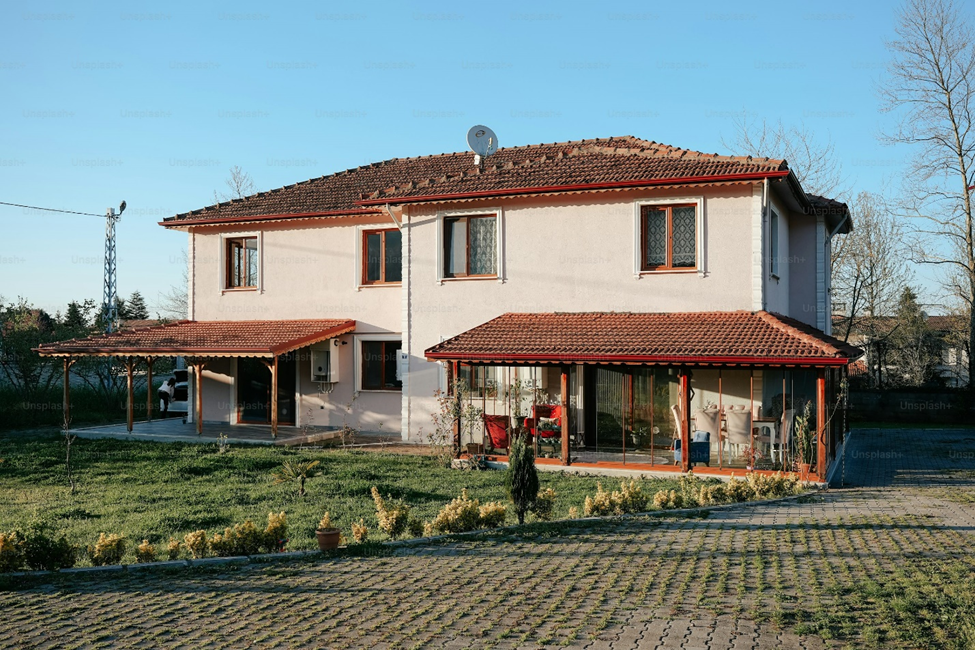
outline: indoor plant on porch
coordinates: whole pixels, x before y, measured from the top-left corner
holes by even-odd
[[[797,455],[796,461],[800,476],[800,480],[807,480],[814,460],[815,448],[815,430],[810,426],[812,402],[806,401],[800,413],[795,416],[794,423],[794,437]]]

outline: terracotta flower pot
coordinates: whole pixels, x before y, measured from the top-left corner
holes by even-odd
[[[799,468],[800,480],[804,481],[809,479],[811,464],[807,463],[799,463]]]
[[[322,552],[335,549],[339,547],[340,530],[336,528],[321,530],[323,529],[318,529],[315,531],[319,547]]]

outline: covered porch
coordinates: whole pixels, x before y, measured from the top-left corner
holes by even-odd
[[[514,436],[527,434],[534,445],[538,462],[624,468],[638,470],[727,474],[748,471],[791,471],[824,480],[845,427],[845,366],[859,351],[800,322],[765,312],[714,312],[673,314],[507,314],[428,349],[427,358],[447,362],[448,379],[460,416],[455,431],[455,452],[504,458]]]
[[[267,412],[267,430],[273,440],[279,435],[280,367],[286,363],[294,364],[296,352],[353,331],[356,325],[354,320],[316,319],[281,321],[183,321],[150,327],[124,330],[114,333],[41,345],[36,350],[40,356],[63,358],[63,407],[66,423],[70,423],[70,369],[78,357],[116,357],[123,361],[126,372],[127,397],[126,404],[126,432],[132,433],[135,425],[136,397],[134,393],[134,374],[137,369],[145,368],[147,381],[145,400],[146,423],[153,423],[154,404],[158,403],[157,388],[153,380],[153,362],[160,357],[183,356],[189,366],[192,386],[188,416],[193,423],[197,436],[203,436],[205,418],[203,388],[203,373],[208,365],[222,359],[248,360],[267,369],[268,377],[260,383],[266,387],[267,396],[262,408]]]

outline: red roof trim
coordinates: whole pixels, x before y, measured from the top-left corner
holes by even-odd
[[[375,205],[423,202],[442,200],[462,199],[543,193],[580,191],[598,189],[606,189],[710,182],[760,180],[767,178],[779,178],[786,177],[792,172],[786,170],[782,171],[758,172],[744,174],[734,174],[627,181],[617,181],[597,183],[491,190],[398,198],[394,196],[385,198],[356,201],[356,205],[368,206]]]
[[[824,366],[845,365],[850,361],[846,358],[825,359],[821,358],[764,357],[711,356],[707,357],[677,356],[613,355],[570,355],[548,354],[452,355],[448,353],[428,353],[425,358],[432,360],[453,360],[475,362],[493,362],[500,361],[562,363],[604,363],[684,365],[797,365]]]
[[[201,225],[216,225],[269,220],[286,220],[327,217],[358,216],[374,214],[383,214],[382,210],[366,208],[356,210],[346,210],[284,214],[277,214],[237,217],[219,218],[201,218],[189,220],[165,220],[157,224],[165,227],[177,227]]]

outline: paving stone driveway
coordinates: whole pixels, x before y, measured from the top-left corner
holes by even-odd
[[[592,525],[570,524],[550,532],[395,549],[390,556],[301,561],[103,577],[76,577],[0,593],[0,647],[82,647],[451,648],[816,648],[873,643],[882,647],[928,645],[895,638],[874,623],[876,602],[851,600],[861,583],[883,585],[889,575],[927,575],[938,568],[920,562],[932,557],[975,565],[968,550],[975,539],[975,518],[969,496],[975,500],[975,431],[971,430],[858,430],[847,454],[844,487],[798,501],[714,511],[706,518],[635,518]]]

